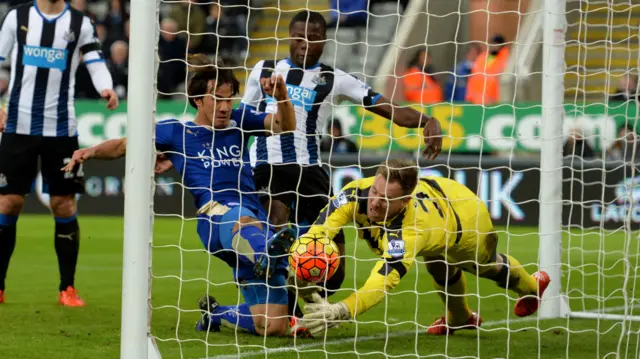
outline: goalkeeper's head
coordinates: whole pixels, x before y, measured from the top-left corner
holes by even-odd
[[[229,127],[233,100],[239,89],[239,83],[231,69],[226,67],[220,59],[217,63],[212,62],[206,55],[199,54],[188,57],[189,71],[189,79],[187,89],[190,105],[197,109],[197,113],[195,121],[197,124],[211,126],[217,129],[223,129]]]
[[[397,215],[407,206],[411,199],[411,195],[418,183],[418,169],[415,163],[403,160],[394,159],[383,161],[378,168],[374,181],[370,189],[367,204],[367,216],[371,222],[384,222],[393,218]]]
[[[317,65],[323,53],[326,36],[327,24],[325,19],[320,13],[306,10],[297,13],[293,18],[289,24],[290,48],[290,59],[296,66],[304,68],[312,67]]]

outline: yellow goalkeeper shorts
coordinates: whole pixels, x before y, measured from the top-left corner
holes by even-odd
[[[461,224],[462,234],[459,243],[449,245],[443,254],[449,264],[455,265],[468,272],[475,274],[480,274],[491,267],[490,263],[494,263],[496,256],[497,238],[489,212],[483,201],[464,185],[447,178],[435,178],[436,182],[440,185],[458,216]]]

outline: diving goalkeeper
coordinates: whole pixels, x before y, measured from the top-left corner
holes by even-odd
[[[541,298],[550,281],[549,276],[541,271],[531,275],[511,256],[496,252],[497,238],[488,210],[482,201],[465,186],[449,179],[433,177],[419,177],[415,164],[398,160],[390,160],[382,163],[375,176],[354,181],[343,188],[322,211],[307,235],[334,237],[348,222],[354,222],[360,237],[367,241],[372,251],[381,256],[363,287],[338,303],[310,303],[305,305],[303,317],[292,330],[293,333],[305,327],[313,335],[335,326],[340,322],[354,319],[383,300],[387,292],[395,288],[414,263],[417,257],[422,257],[447,307],[448,314],[431,325],[426,332],[435,335],[451,334],[456,329],[473,329],[481,326],[481,318],[469,308],[466,298],[466,280],[462,270],[493,281],[499,286],[511,290],[520,295],[513,312],[522,318],[536,312]]]

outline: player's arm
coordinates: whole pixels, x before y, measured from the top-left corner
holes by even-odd
[[[251,135],[258,136],[267,136],[295,130],[296,123],[294,107],[289,98],[285,82],[281,75],[277,77],[260,79],[261,85],[265,90],[265,92],[274,98],[276,104],[266,112],[259,112],[252,106],[242,103],[240,108],[242,112],[241,127],[244,130],[249,131]]]
[[[17,22],[17,10],[13,9],[7,13],[2,23],[2,27],[0,29],[0,62],[2,62],[9,58],[9,56],[16,40]]]
[[[401,107],[394,104],[387,98],[375,92],[367,85],[360,81],[356,78],[340,70],[336,70],[335,77],[337,84],[334,96],[346,98],[355,103],[361,103],[365,109],[383,117],[391,120],[399,126],[409,128],[420,128],[424,127],[423,134],[426,146],[423,152],[429,159],[434,159],[440,153],[442,145],[442,132],[439,122],[433,117],[427,116],[409,107]]]
[[[0,30],[0,63],[1,63],[8,59],[16,39],[17,23],[17,11],[14,9],[8,12],[3,20]],[[3,133],[6,125],[7,115],[5,111],[4,104],[1,105],[0,112],[0,133]]]
[[[84,16],[78,42],[79,49],[81,53],[82,59],[90,75],[94,87],[101,96],[103,98],[107,100],[107,107],[110,111],[118,107],[118,99],[117,95],[113,89],[113,81],[110,73],[106,65],[102,51],[102,47],[97,37],[97,33],[93,24],[89,17]]]
[[[71,160],[61,171],[70,172],[78,165],[90,159],[107,160],[113,160],[124,157],[126,153],[126,146],[127,142],[126,137],[124,138],[107,140],[94,146],[77,150],[73,154]],[[155,142],[156,148],[160,151],[170,150],[175,126],[180,123],[176,120],[165,120],[156,123],[156,137]],[[162,161],[166,159],[162,156],[158,156],[157,160]],[[156,172],[159,170],[156,167]]]
[[[350,312],[351,318],[355,318],[358,315],[367,311],[383,300],[386,294],[397,286],[412,266],[415,260],[416,244],[420,240],[415,229],[409,227],[401,229],[398,233],[390,231],[386,234],[383,242],[386,246],[383,256],[376,264],[370,274],[369,278],[359,290],[343,300]]]
[[[385,298],[386,293],[395,288],[414,263],[417,241],[420,240],[415,230],[408,228],[403,228],[397,232],[391,232],[390,236],[385,236],[384,242],[387,246],[382,258],[376,264],[371,272],[370,277],[360,289],[345,299],[335,304],[324,303],[316,304],[307,304],[304,309],[305,314],[300,325],[304,325],[311,334],[318,334],[329,328],[336,326],[341,321],[347,321],[355,318],[373,307]]]
[[[296,120],[294,106],[290,100],[285,82],[281,75],[277,75],[269,78],[264,78],[260,79],[261,85],[265,93],[273,97],[276,101],[277,113],[267,115],[264,122],[266,133],[275,134],[279,134],[283,132],[294,131],[296,127]]]
[[[112,160],[123,157],[126,153],[126,138],[119,139],[113,139],[105,141],[97,145],[87,148],[85,148],[74,151],[70,162],[60,170],[66,172],[71,172],[77,166],[91,159]]]
[[[257,63],[253,68],[250,73],[245,86],[244,93],[243,97],[241,101],[244,106],[250,108],[248,109],[257,110],[260,102],[262,98],[262,89],[260,81],[260,74],[262,70],[264,64],[264,60]]]

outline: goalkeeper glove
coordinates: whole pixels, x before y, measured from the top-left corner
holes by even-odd
[[[346,304],[342,302],[340,302],[333,304],[326,302],[325,303],[317,304],[310,303],[304,306],[304,317],[297,322],[295,326],[291,328],[292,333],[295,333],[298,327],[305,328],[312,335],[316,335],[325,331],[330,328],[336,327],[341,321],[347,321],[351,319],[351,314]]]
[[[308,303],[326,303],[319,293],[323,290],[323,288],[312,282],[305,281],[297,277],[295,271],[289,266],[288,271],[287,283],[289,291],[304,299],[303,300]]]

